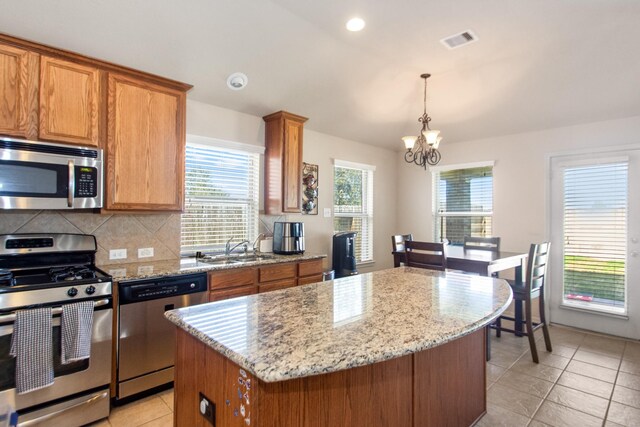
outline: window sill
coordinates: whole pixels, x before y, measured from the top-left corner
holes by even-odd
[[[617,312],[616,311],[612,311],[590,307],[586,305],[578,304],[573,304],[561,303],[560,306],[563,309],[582,312],[586,312],[590,314],[600,315],[610,317],[627,320],[629,319],[627,313],[621,310]]]
[[[375,264],[375,260],[367,260],[369,261],[358,262],[355,264],[359,267],[361,266],[363,267],[370,266]]]

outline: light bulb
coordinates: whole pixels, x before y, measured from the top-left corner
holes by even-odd
[[[440,136],[438,136],[435,143],[434,142],[433,148],[438,149],[440,143],[442,139],[442,137]]]

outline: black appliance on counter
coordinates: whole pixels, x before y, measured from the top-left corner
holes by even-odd
[[[335,272],[335,278],[347,277],[348,276],[357,275],[358,273],[356,266],[355,247],[355,239],[358,232],[340,232],[333,235],[333,269]]]
[[[304,223],[300,222],[274,222],[273,249],[273,253],[278,254],[290,255],[293,254],[302,254],[305,250],[304,227]]]
[[[110,407],[109,388],[111,379],[112,329],[112,319],[113,311],[111,278],[95,266],[96,240],[93,235],[53,234],[26,234],[0,235],[0,373],[0,402],[5,402],[14,407],[19,415],[18,425],[81,426],[108,416]],[[9,355],[11,342],[17,311],[38,307],[52,307],[52,343],[54,383],[47,387],[22,394],[17,393],[15,382],[16,359]],[[94,301],[90,358],[63,365],[59,363],[61,335],[60,316],[63,305],[79,301]]]

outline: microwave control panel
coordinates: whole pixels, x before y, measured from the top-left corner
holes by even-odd
[[[97,197],[98,174],[96,168],[84,166],[75,166],[75,197]]]

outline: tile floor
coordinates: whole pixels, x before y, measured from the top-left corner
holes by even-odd
[[[545,352],[541,333],[537,336],[540,360],[537,365],[532,362],[526,337],[517,338],[505,332],[500,339],[492,335],[492,359],[487,365],[487,413],[476,426],[485,427],[537,427],[640,426],[640,342],[634,342],[557,326],[551,326],[553,353]],[[114,408],[108,419],[92,425],[92,427],[171,427],[173,414],[173,390],[168,390],[121,407]]]

